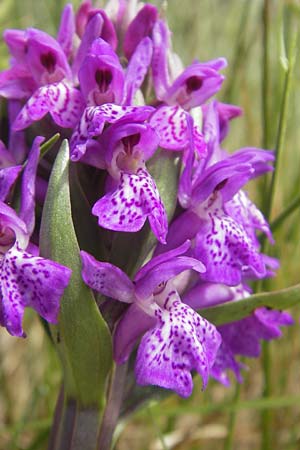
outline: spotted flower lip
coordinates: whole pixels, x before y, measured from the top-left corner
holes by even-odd
[[[32,307],[46,320],[51,323],[56,323],[59,311],[60,298],[69,281],[71,274],[71,270],[55,262],[34,255],[29,252],[30,237],[33,231],[35,223],[35,188],[36,174],[40,151],[40,146],[45,138],[37,136],[34,142],[22,175],[20,208],[19,215],[9,206],[0,200],[0,293],[0,324],[5,327],[10,334],[21,337],[26,337],[21,324],[25,307]]]
[[[14,210],[4,203],[0,201],[0,214],[1,240],[0,249],[1,253],[0,258],[0,286],[1,290],[0,303],[0,324],[5,327],[10,334],[14,336],[24,337],[26,336],[22,328],[22,321],[25,307],[31,307],[37,311],[45,320],[52,323],[56,323],[59,311],[59,301],[62,294],[69,281],[71,274],[71,270],[55,262],[31,254],[24,250],[28,247],[29,239],[29,234],[25,223],[17,215]]]
[[[13,124],[13,129],[16,131],[22,130],[28,127],[34,122],[43,118],[46,114],[50,113],[55,123],[64,128],[71,128],[76,125],[83,111],[85,104],[80,92],[66,81],[52,84],[41,87],[34,93],[22,109],[16,118]]]
[[[136,339],[143,335],[138,351],[135,371],[138,383],[142,385],[154,384],[174,390],[183,397],[190,395],[192,390],[192,379],[190,371],[194,369],[202,376],[204,388],[209,378],[209,372],[215,358],[216,352],[220,344],[219,336],[214,327],[181,301],[179,296],[172,284],[172,278],[184,271],[190,269],[203,272],[204,268],[202,264],[194,259],[183,255],[191,244],[187,242],[180,247],[153,259],[138,271],[133,282],[118,268],[110,264],[97,261],[89,254],[82,251],[83,269],[82,273],[84,281],[91,287],[101,293],[112,298],[131,304],[127,312],[120,321],[115,334],[115,355],[117,362],[122,363],[128,358]]]
[[[149,121],[150,125],[154,127],[160,138],[159,145],[163,148],[169,150],[183,150],[192,146],[192,139],[196,151],[199,157],[204,157],[206,152],[206,145],[202,134],[198,126],[191,124],[191,131],[189,128],[189,121],[191,118],[180,106],[176,105],[174,106],[162,106],[155,110],[151,116]],[[190,132],[193,136],[191,140]]]
[[[166,211],[161,199],[155,182],[147,170],[145,163],[154,153],[158,145],[158,137],[153,128],[149,124],[125,122],[120,121],[113,124],[103,133],[101,141],[101,149],[95,149],[95,155],[90,157],[94,159],[96,166],[104,166],[114,181],[114,188],[110,190],[96,202],[92,209],[92,213],[98,217],[98,222],[100,226],[116,231],[123,231],[134,232],[140,230],[148,218],[152,229],[158,240],[164,243],[168,227]],[[96,152],[98,155],[98,164]]]

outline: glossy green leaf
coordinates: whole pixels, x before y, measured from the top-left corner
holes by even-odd
[[[300,284],[291,287],[276,291],[256,294],[238,301],[226,303],[224,304],[209,308],[200,310],[199,313],[209,321],[216,325],[220,325],[240,320],[249,315],[257,308],[262,307],[267,307],[281,310],[289,308],[299,303],[300,303]]]
[[[72,277],[62,299],[58,326],[51,326],[51,331],[59,353],[63,362],[65,374],[65,390],[67,397],[75,397],[79,404],[87,406],[103,403],[106,379],[112,363],[111,337],[106,324],[100,314],[95,302],[92,292],[83,282],[81,276],[81,263],[78,245],[72,219],[69,184],[69,148],[68,143],[65,139],[60,149],[52,171],[42,217],[40,244],[41,255],[54,260],[72,269]]]

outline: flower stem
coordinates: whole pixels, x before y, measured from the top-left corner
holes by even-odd
[[[236,420],[238,412],[238,409],[233,409],[230,414],[229,419],[228,427],[228,431],[224,444],[224,450],[231,450],[233,447],[234,436]],[[235,391],[232,404],[235,406],[239,403],[241,394],[241,385],[240,383],[236,383],[235,387]]]
[[[270,227],[270,228],[272,232],[276,231],[293,212],[300,207],[300,196],[297,196],[276,218],[275,220],[271,222]]]
[[[55,450],[72,450],[72,443],[75,424],[76,418],[76,400],[69,400],[65,405],[61,421],[61,425],[59,439],[57,447]]]
[[[271,21],[270,12],[270,0],[264,0],[262,13],[263,47],[263,53],[262,76],[262,111],[263,133],[263,148],[269,148],[270,144],[270,107],[269,103],[270,99],[270,60],[269,56],[270,38],[270,19]]]
[[[63,385],[62,385],[59,393],[55,409],[53,421],[48,444],[48,450],[55,450],[55,448],[57,448],[59,436],[61,420],[62,420],[63,409],[64,401],[64,389]]]
[[[98,436],[97,449],[100,450],[110,450],[112,446],[112,442],[113,436],[118,420],[122,403],[127,372],[127,363],[122,365],[116,365],[113,371],[111,379],[107,403],[103,416],[100,431]]]
[[[288,64],[285,77],[283,94],[281,106],[279,123],[275,149],[276,155],[274,171],[272,174],[269,190],[269,194],[267,198],[265,214],[267,221],[270,221],[272,210],[274,204],[275,192],[278,176],[278,169],[281,159],[285,139],[287,124],[288,106],[291,89],[292,76],[296,57],[296,49],[297,33],[295,33],[291,42],[289,53]],[[263,360],[264,379],[263,398],[269,398],[272,394],[272,376],[271,363],[272,363],[270,347],[268,343],[264,341],[263,346]],[[272,412],[268,409],[262,412],[262,437],[261,448],[264,450],[271,450],[272,446]],[[262,253],[266,252],[268,244],[266,238],[262,243]],[[263,283],[259,283],[257,288],[258,292],[263,287]],[[268,0],[264,0],[266,4]]]

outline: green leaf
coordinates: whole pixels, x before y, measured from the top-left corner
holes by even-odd
[[[60,134],[58,133],[56,133],[49,139],[41,145],[40,150],[40,158],[43,158],[46,154],[56,143],[59,139],[60,138]]]
[[[65,390],[67,397],[75,398],[81,406],[88,407],[96,404],[103,405],[106,380],[112,364],[111,337],[106,324],[100,314],[95,302],[92,292],[83,282],[81,276],[81,263],[77,241],[72,219],[69,184],[69,148],[68,143],[65,139],[58,153],[51,175],[41,223],[40,248],[42,256],[52,259],[72,269],[72,275],[70,283],[65,292],[61,302],[61,307],[58,326],[51,326],[52,334],[63,363],[65,379]]]
[[[216,325],[220,325],[240,320],[249,315],[257,308],[262,307],[266,307],[278,309],[286,309],[296,305],[296,304],[300,303],[300,284],[277,291],[261,293],[233,302],[226,303],[218,306],[200,310],[199,313],[205,318]]]

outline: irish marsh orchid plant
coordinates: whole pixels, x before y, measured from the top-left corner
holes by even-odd
[[[10,55],[10,67],[0,73],[0,94],[6,105],[9,128],[1,129],[0,154],[0,205],[1,287],[0,324],[13,336],[26,337],[22,325],[24,310],[30,306],[39,314],[50,334],[62,362],[64,407],[59,402],[48,450],[109,448],[113,431],[119,417],[160,392],[159,388],[168,389],[183,397],[191,396],[195,372],[201,377],[204,390],[212,377],[224,385],[230,385],[229,370],[240,383],[244,366],[239,357],[258,357],[262,341],[280,337],[281,327],[293,324],[292,317],[270,298],[252,295],[255,282],[273,276],[280,263],[262,252],[260,237],[262,233],[274,244],[268,221],[247,195],[245,184],[273,170],[274,151],[248,146],[228,153],[223,143],[233,119],[241,115],[242,109],[216,100],[225,77],[226,60],[195,61],[185,69],[172,48],[170,31],[157,6],[126,0],[110,0],[103,10],[86,0],[75,13],[71,4],[65,6],[56,38],[34,28],[4,31],[4,36]],[[70,436],[65,430],[71,414],[76,415]],[[221,313],[227,305],[235,312],[231,318]],[[149,388],[137,396],[138,384]]]

